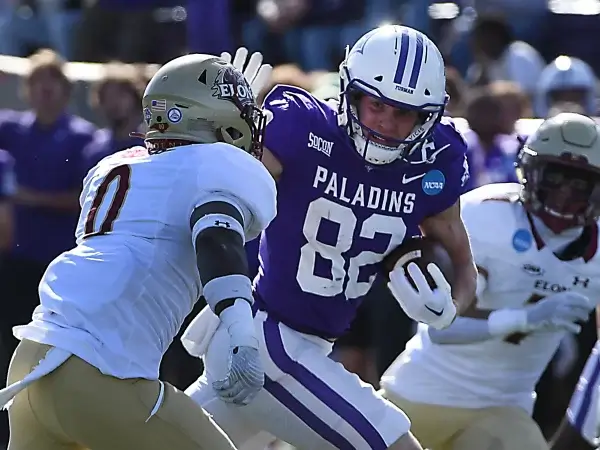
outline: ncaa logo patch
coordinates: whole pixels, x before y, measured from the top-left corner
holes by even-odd
[[[533,237],[528,229],[519,229],[515,231],[512,239],[512,243],[513,247],[517,252],[521,253],[527,251],[531,246],[533,242]]]
[[[431,196],[437,195],[441,193],[445,186],[445,176],[441,171],[437,170],[431,170],[425,174],[422,180],[422,189],[425,194]]]
[[[167,117],[169,121],[175,124],[179,123],[182,119],[182,115],[181,111],[177,108],[170,108],[167,113]]]

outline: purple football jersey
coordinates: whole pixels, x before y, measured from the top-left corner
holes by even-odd
[[[278,214],[261,238],[259,272],[255,280],[256,302],[258,307],[293,329],[327,338],[338,338],[349,326],[362,299],[373,283],[380,261],[406,237],[418,234],[418,225],[427,217],[442,212],[457,201],[468,178],[465,142],[452,124],[446,121],[437,125],[431,140],[411,155],[409,162],[400,161],[378,167],[367,164],[353,147],[353,142],[337,122],[337,112],[329,105],[294,87],[278,86],[265,98],[265,108],[270,111],[264,144],[278,159],[285,168],[278,182]]]

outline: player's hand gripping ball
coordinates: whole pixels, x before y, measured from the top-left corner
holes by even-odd
[[[452,297],[451,286],[454,277],[450,257],[441,245],[430,239],[423,238],[411,238],[396,249],[384,260],[384,265],[388,279],[387,287],[407,315],[414,320],[428,325],[436,329],[442,329],[448,327],[454,320],[456,316],[456,305]]]
[[[426,267],[431,263],[435,263],[451,286],[454,280],[454,271],[451,259],[448,253],[442,245],[434,239],[425,237],[414,237],[406,240],[383,259],[383,272],[389,281],[389,274],[396,266],[402,266],[413,288],[417,287],[408,273],[407,268],[409,263],[414,262],[421,270],[427,280],[429,285],[432,289],[436,287],[435,283]]]

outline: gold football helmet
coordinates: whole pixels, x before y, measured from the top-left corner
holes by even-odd
[[[544,121],[539,127],[526,141],[518,156],[517,165],[517,173],[523,187],[522,199],[528,210],[540,217],[553,231],[558,232],[570,227],[589,224],[600,216],[600,127],[591,117],[573,113],[562,113]]]
[[[146,88],[142,100],[144,120],[148,128],[144,138],[151,143],[156,140],[197,142],[203,143],[226,142],[243,149],[260,159],[266,118],[256,103],[250,86],[240,71],[216,56],[201,54],[190,54],[175,59],[162,66],[152,78]]]

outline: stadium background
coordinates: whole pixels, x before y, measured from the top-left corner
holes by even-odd
[[[515,180],[513,163],[519,144],[516,135],[527,136],[549,111],[539,109],[540,74],[545,65],[561,55],[583,59],[596,74],[600,69],[600,2],[595,0],[483,0],[436,2],[428,0],[133,0],[0,0],[0,109],[22,111],[30,108],[23,89],[31,75],[32,60],[27,58],[41,48],[51,48],[68,61],[63,71],[72,84],[68,111],[95,124],[101,131],[94,131],[75,151],[94,156],[85,161],[90,165],[101,156],[124,148],[123,126],[142,123],[138,104],[140,89],[159,64],[186,52],[218,53],[235,50],[239,45],[263,52],[266,61],[275,65],[272,82],[299,85],[324,98],[337,95],[337,70],[345,44],[351,44],[364,32],[383,23],[402,23],[420,29],[434,39],[446,57],[450,104],[447,112],[456,118],[467,139],[472,172],[471,187],[495,181]],[[10,337],[10,328],[25,321],[35,299],[35,286],[47,259],[19,252],[35,236],[43,235],[47,242],[59,239],[46,229],[43,217],[57,213],[48,208],[24,204],[22,192],[28,189],[27,164],[19,155],[24,151],[9,138],[8,116],[4,110],[0,115],[0,146],[13,147],[0,154],[0,235],[2,303],[0,369],[4,373],[16,341]],[[413,327],[379,283],[375,285],[368,302],[346,338],[338,343],[334,357],[375,385],[380,374],[412,335]],[[579,372],[595,340],[595,322],[593,318],[578,338],[566,339],[540,383],[535,417],[545,434],[550,437],[562,417]],[[201,363],[186,356],[176,341],[163,364],[164,377],[182,389],[201,372]],[[557,110],[583,111],[596,116],[581,96],[556,105]],[[0,415],[0,448],[7,439],[6,415]],[[103,98],[97,94],[110,83],[119,87]],[[585,93],[597,98],[596,81]],[[54,152],[54,147],[41,139],[39,146]],[[48,177],[62,166],[48,167]],[[34,129],[24,127],[19,133],[36,133]],[[119,96],[130,97],[134,103],[115,99]]]

